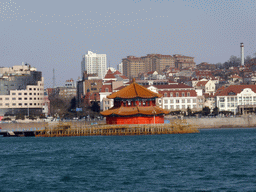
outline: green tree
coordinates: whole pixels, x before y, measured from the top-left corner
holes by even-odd
[[[210,108],[208,107],[204,107],[202,113],[205,117],[206,116],[210,114]]]
[[[212,114],[215,116],[217,116],[219,113],[219,108],[216,106],[213,110]]]
[[[188,106],[187,111],[187,115],[190,116],[192,115],[192,112],[190,108]]]

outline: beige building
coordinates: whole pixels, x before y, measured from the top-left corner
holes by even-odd
[[[196,64],[194,61],[194,57],[185,56],[177,54],[173,55],[173,56],[175,59],[175,67],[179,69],[191,68],[195,68]]]
[[[43,105],[44,101],[44,79],[41,72],[37,71],[36,72],[36,68],[32,67],[28,64],[24,65],[9,67],[11,68],[0,68],[0,115],[8,115],[12,114],[15,115],[19,114],[30,115],[28,114],[38,115],[42,114]]]
[[[153,61],[153,71],[158,71],[156,72],[161,73],[166,67],[170,68],[174,68],[175,66],[175,59],[170,55],[162,55],[158,54],[154,56]]]
[[[131,79],[131,78],[138,77],[139,74],[145,72],[145,64],[142,58],[137,57],[133,56],[128,56],[128,57],[123,59],[122,61],[123,65],[123,74],[127,77]]]

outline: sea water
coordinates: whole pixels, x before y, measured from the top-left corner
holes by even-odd
[[[44,138],[8,138],[0,137],[0,191],[122,191],[256,191],[256,129],[212,129],[210,130],[201,130],[200,133],[194,134],[155,135],[135,136],[104,136],[82,137]]]

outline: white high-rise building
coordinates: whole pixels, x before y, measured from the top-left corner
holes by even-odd
[[[123,74],[123,63],[121,61],[120,65],[119,63],[117,67],[119,72]]]
[[[90,51],[88,51],[88,53],[84,55],[81,63],[81,72],[83,77],[83,71],[87,71],[87,74],[97,74],[99,79],[103,79],[104,78],[106,74],[107,66],[106,54],[97,54]]]

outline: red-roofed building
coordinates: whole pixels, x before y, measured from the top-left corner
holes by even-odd
[[[250,111],[254,111],[256,107],[256,85],[231,85],[227,87],[222,87],[216,91],[216,104],[219,109],[219,111],[230,111],[236,114],[237,113],[243,113],[241,114],[247,113]]]
[[[107,72],[107,73],[103,79],[104,83],[106,81],[110,81],[111,80],[116,81],[117,79],[114,73],[109,69]]]

